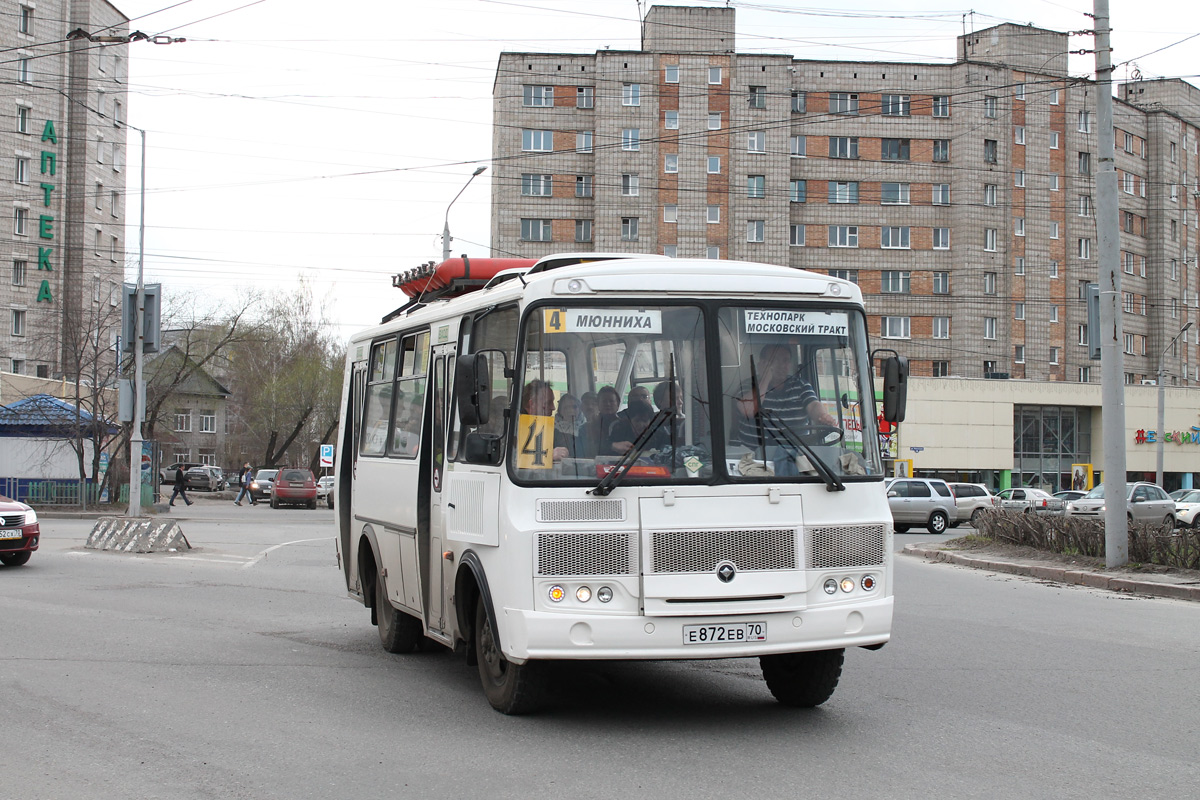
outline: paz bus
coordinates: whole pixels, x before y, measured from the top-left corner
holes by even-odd
[[[883,483],[874,372],[863,301],[856,284],[812,272],[754,263],[622,255],[572,254],[533,261],[454,258],[395,278],[411,301],[350,341],[345,371],[336,478],[337,554],[349,594],[367,607],[385,650],[406,654],[434,642],[461,653],[478,671],[488,702],[501,713],[527,713],[543,701],[545,667],[551,661],[759,658],[767,689],[783,704],[810,708],[827,700],[836,688],[846,647],[880,648],[889,640],[892,617],[892,523]],[[896,354],[879,361],[884,420],[899,421],[904,413],[907,364]]]

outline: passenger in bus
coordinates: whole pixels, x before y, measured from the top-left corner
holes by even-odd
[[[623,417],[618,418],[611,431],[611,451],[617,454],[623,454],[629,451],[637,439],[645,430],[656,414],[648,402],[636,400],[628,405]],[[666,426],[660,426],[645,444],[643,451],[658,450],[670,443],[670,435]]]
[[[617,414],[620,404],[620,394],[611,386],[604,386],[597,392],[597,410],[594,416],[589,416],[579,435],[578,457],[591,458],[600,455],[612,455],[610,432],[617,419]]]
[[[581,424],[592,420],[598,415],[599,411],[598,399],[596,393],[589,391],[580,396],[580,406],[582,419]]]
[[[580,411],[579,401],[572,395],[564,392],[559,398],[557,411],[555,417],[555,447],[566,447],[568,457],[576,457],[577,451],[577,440],[583,421]]]
[[[527,415],[547,417],[553,416],[555,404],[553,388],[545,380],[535,379],[525,386],[522,395],[522,414]],[[559,444],[560,438],[556,429],[554,437],[554,445],[552,449],[552,458],[556,462],[569,455],[568,447],[564,444]]]
[[[369,395],[369,401],[364,417],[365,424],[361,449],[362,453],[372,455],[380,455],[384,454],[387,442],[389,415],[393,388],[392,384],[388,383],[377,387],[373,387]]]
[[[395,429],[393,435],[392,452],[414,455],[418,452],[419,446],[423,398],[420,394],[413,394],[406,398],[402,392],[397,402]]]
[[[835,426],[837,421],[820,402],[813,388],[798,372],[794,346],[780,343],[763,345],[754,364],[757,374],[753,380],[747,378],[736,397],[736,409],[732,441],[740,442],[757,451],[769,448],[776,452],[768,457],[776,461],[776,474],[796,474],[795,457],[786,444],[771,432],[770,427],[759,414],[760,410],[769,412],[789,429],[799,432],[813,424]]]

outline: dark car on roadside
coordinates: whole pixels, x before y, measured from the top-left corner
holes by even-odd
[[[256,500],[270,499],[273,482],[279,470],[275,469],[261,469],[254,475],[250,489],[251,493]]]
[[[191,469],[196,467],[205,466],[198,462],[176,462],[165,467],[160,470],[160,484],[174,484],[177,470],[181,468],[184,470],[186,480],[186,473]]]
[[[271,508],[278,508],[282,505],[303,505],[314,510],[317,506],[317,484],[313,474],[309,469],[291,468],[283,468],[278,471],[271,490]]]
[[[190,469],[185,473],[186,485],[187,490],[198,490],[214,492],[223,490],[226,486],[226,481],[223,471],[218,467],[207,465],[201,465]]]
[[[33,552],[39,548],[40,528],[36,513],[30,506],[0,495],[0,563],[7,566],[19,566],[28,562]]]

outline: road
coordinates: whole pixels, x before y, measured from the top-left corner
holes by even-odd
[[[43,520],[43,546],[26,567],[0,570],[0,732],[0,798],[192,798],[471,797],[670,798],[883,795],[895,797],[1080,797],[1191,796],[1200,782],[1197,763],[1200,608],[1185,602],[1120,596],[897,557],[895,639],[879,652],[851,650],[839,690],[825,707],[805,713],[775,705],[751,660],[566,665],[554,674],[554,709],[524,719],[504,717],[487,706],[474,670],[444,651],[397,657],[381,651],[367,611],[344,595],[332,543],[332,512],[244,507],[204,499],[174,514],[197,549],[185,554],[135,557],[82,550],[90,520]],[[916,532],[896,537],[896,546],[936,538]]]

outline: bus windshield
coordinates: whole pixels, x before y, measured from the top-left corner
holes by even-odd
[[[826,481],[882,475],[875,424],[862,315],[849,309],[815,310],[791,307],[702,307],[696,305],[563,306],[535,308],[526,318],[516,423],[510,449],[515,478],[522,482],[597,483],[623,460],[629,467],[622,477],[626,483],[707,481],[715,476],[744,481]],[[708,314],[715,314],[719,342],[710,341],[705,329]],[[720,363],[719,375],[709,375],[709,363]]]

